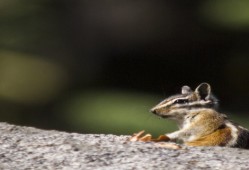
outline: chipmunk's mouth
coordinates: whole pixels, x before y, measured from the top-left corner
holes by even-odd
[[[169,115],[167,115],[158,113],[154,113],[155,115],[165,119],[170,119],[174,117],[175,116]]]
[[[174,117],[171,115],[159,115],[163,118],[169,118],[169,119]]]

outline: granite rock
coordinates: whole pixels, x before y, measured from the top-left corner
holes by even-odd
[[[86,170],[95,169],[120,169],[118,170],[127,169],[185,169],[234,169],[249,169],[249,150],[235,148],[215,147],[184,147],[178,150],[159,147],[153,143],[135,142],[127,142],[128,136],[119,136],[108,134],[87,134],[69,133],[50,130],[42,130],[30,127],[24,127],[12,125],[5,123],[0,123],[0,169],[17,169],[21,170],[36,169],[61,169],[65,170],[78,169]]]

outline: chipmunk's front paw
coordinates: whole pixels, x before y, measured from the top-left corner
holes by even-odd
[[[181,149],[181,146],[178,145],[174,143],[168,143],[167,141],[171,140],[170,139],[168,136],[164,135],[160,135],[158,138],[154,139],[153,139],[151,134],[142,135],[144,134],[144,131],[140,131],[140,132],[133,134],[134,135],[127,140],[130,141],[134,141],[151,142],[159,142],[155,144],[157,147],[160,147],[172,149]]]
[[[156,139],[152,138],[152,135],[150,134],[142,135],[144,134],[144,130],[142,131],[141,131],[132,135],[132,137],[127,140],[132,141],[136,141],[151,142],[149,141],[156,142],[168,141],[171,139],[165,135],[161,135],[157,138]]]

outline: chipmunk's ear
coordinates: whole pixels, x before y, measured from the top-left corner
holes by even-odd
[[[200,97],[200,99],[206,100],[210,99],[211,93],[211,86],[207,83],[201,83],[195,90],[196,94]]]
[[[181,90],[181,93],[184,94],[188,94],[192,92],[191,88],[188,86],[183,86]]]

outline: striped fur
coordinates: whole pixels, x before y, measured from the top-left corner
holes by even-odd
[[[216,108],[218,104],[218,100],[212,95],[211,90],[211,86],[207,83],[202,83],[193,91],[187,86],[182,86],[182,93],[177,95],[172,96],[166,99],[151,109],[151,112],[161,117],[171,119],[176,121],[179,127],[178,131],[166,134],[171,140],[181,139],[186,145],[193,146],[222,146],[244,148],[249,148],[249,131],[246,129],[230,121],[225,114],[222,114],[216,111]]]

